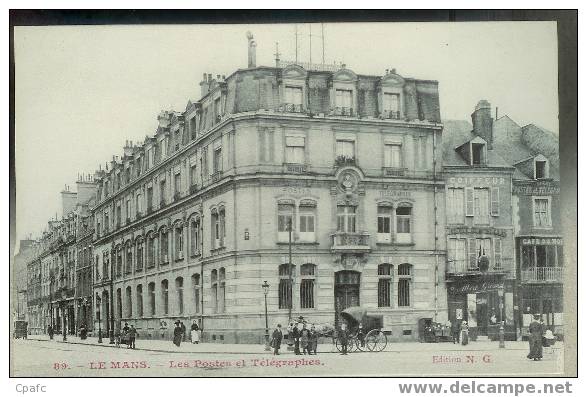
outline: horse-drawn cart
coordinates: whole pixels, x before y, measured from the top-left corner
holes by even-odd
[[[361,351],[366,351],[379,352],[384,350],[387,345],[387,337],[383,329],[383,320],[382,315],[370,313],[364,307],[349,307],[341,312],[341,317],[346,322],[349,329],[349,337],[348,350],[353,351],[357,349]],[[341,350],[338,343],[338,339],[336,339],[336,346],[339,351]]]

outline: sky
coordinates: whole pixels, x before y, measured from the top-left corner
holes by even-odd
[[[116,155],[121,155],[126,140],[141,141],[156,130],[158,112],[172,109],[183,112],[189,99],[198,100],[202,73],[229,75],[237,69],[247,67],[247,31],[253,32],[257,45],[257,65],[274,66],[276,42],[283,60],[295,60],[295,25],[242,25],[174,25],[43,27],[15,27],[15,160],[16,182],[16,239],[39,236],[50,219],[61,215],[60,193],[66,184],[74,191],[78,173],[91,173]],[[402,76],[439,81],[440,102],[442,119],[468,119],[479,99],[488,99],[501,116],[506,114],[521,125],[535,123],[558,134],[558,86],[556,26],[555,22],[474,22],[470,23],[330,23],[324,25],[325,63],[342,62],[358,74],[383,75],[386,69],[394,69]],[[321,24],[298,24],[298,60],[322,62]],[[310,53],[309,31],[313,34]]]

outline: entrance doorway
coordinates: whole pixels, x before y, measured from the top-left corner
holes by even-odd
[[[341,271],[336,273],[335,274],[335,286],[334,290],[335,298],[335,326],[338,327],[339,323],[340,313],[347,308],[360,305],[360,273],[353,271]]]

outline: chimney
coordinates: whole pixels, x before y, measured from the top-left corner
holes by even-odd
[[[206,72],[205,74],[204,72],[202,80],[200,83],[201,91],[201,97],[204,97],[209,91],[209,83]]]
[[[76,183],[77,187],[77,201],[81,203],[85,203],[91,198],[96,196],[97,190],[97,183],[93,181],[89,178],[79,179]]]
[[[124,155],[125,156],[129,156],[129,157],[133,155],[133,151],[132,142],[131,142],[127,140],[123,149]]]
[[[67,216],[74,210],[77,203],[77,193],[69,191],[70,190],[65,190],[61,192],[62,202],[62,216],[65,217]]]
[[[253,35],[249,30],[246,35],[246,36],[248,40],[248,68],[255,68],[256,66],[256,43],[254,39]]]
[[[493,120],[491,114],[491,107],[490,103],[486,100],[480,100],[476,106],[474,111],[471,116],[472,120],[474,134],[481,137],[487,141],[487,148],[491,150],[493,142]]]

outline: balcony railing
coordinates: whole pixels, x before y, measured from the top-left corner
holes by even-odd
[[[349,157],[341,155],[339,156],[337,156],[335,160],[335,165],[341,167],[339,166],[354,165],[356,164],[355,158],[353,157]]]
[[[383,167],[382,172],[382,177],[389,177],[393,178],[396,177],[405,178],[403,177],[417,178],[430,179],[434,177],[434,171],[420,171],[410,170],[406,168],[390,167]],[[436,173],[436,178],[441,178],[441,173]]]
[[[289,163],[284,163],[285,171],[289,173],[303,173],[307,172],[307,167],[305,164]]]
[[[512,259],[508,258],[504,258],[497,262],[490,259],[489,267],[488,267],[487,271],[483,272],[481,270],[478,266],[474,266],[468,259],[464,260],[449,260],[447,263],[446,272],[449,274],[479,273],[505,273],[510,271],[513,261]]]
[[[303,105],[301,104],[284,103],[280,105],[277,109],[278,112],[289,113],[303,113],[304,111]]]
[[[332,112],[332,115],[337,116],[339,116],[352,117],[354,114],[353,108],[345,107],[335,107]]]
[[[384,176],[389,177],[404,177],[406,173],[406,169],[404,168],[389,167],[385,167],[383,168]]]
[[[534,267],[522,271],[522,282],[534,282],[538,283],[545,282],[562,282],[563,278],[563,267]]]
[[[367,252],[371,250],[370,243],[370,235],[366,233],[336,232],[331,234],[332,242],[331,250],[334,252]]]
[[[385,110],[381,115],[382,118],[385,119],[392,119],[399,120],[400,118],[400,112],[398,111]]]

